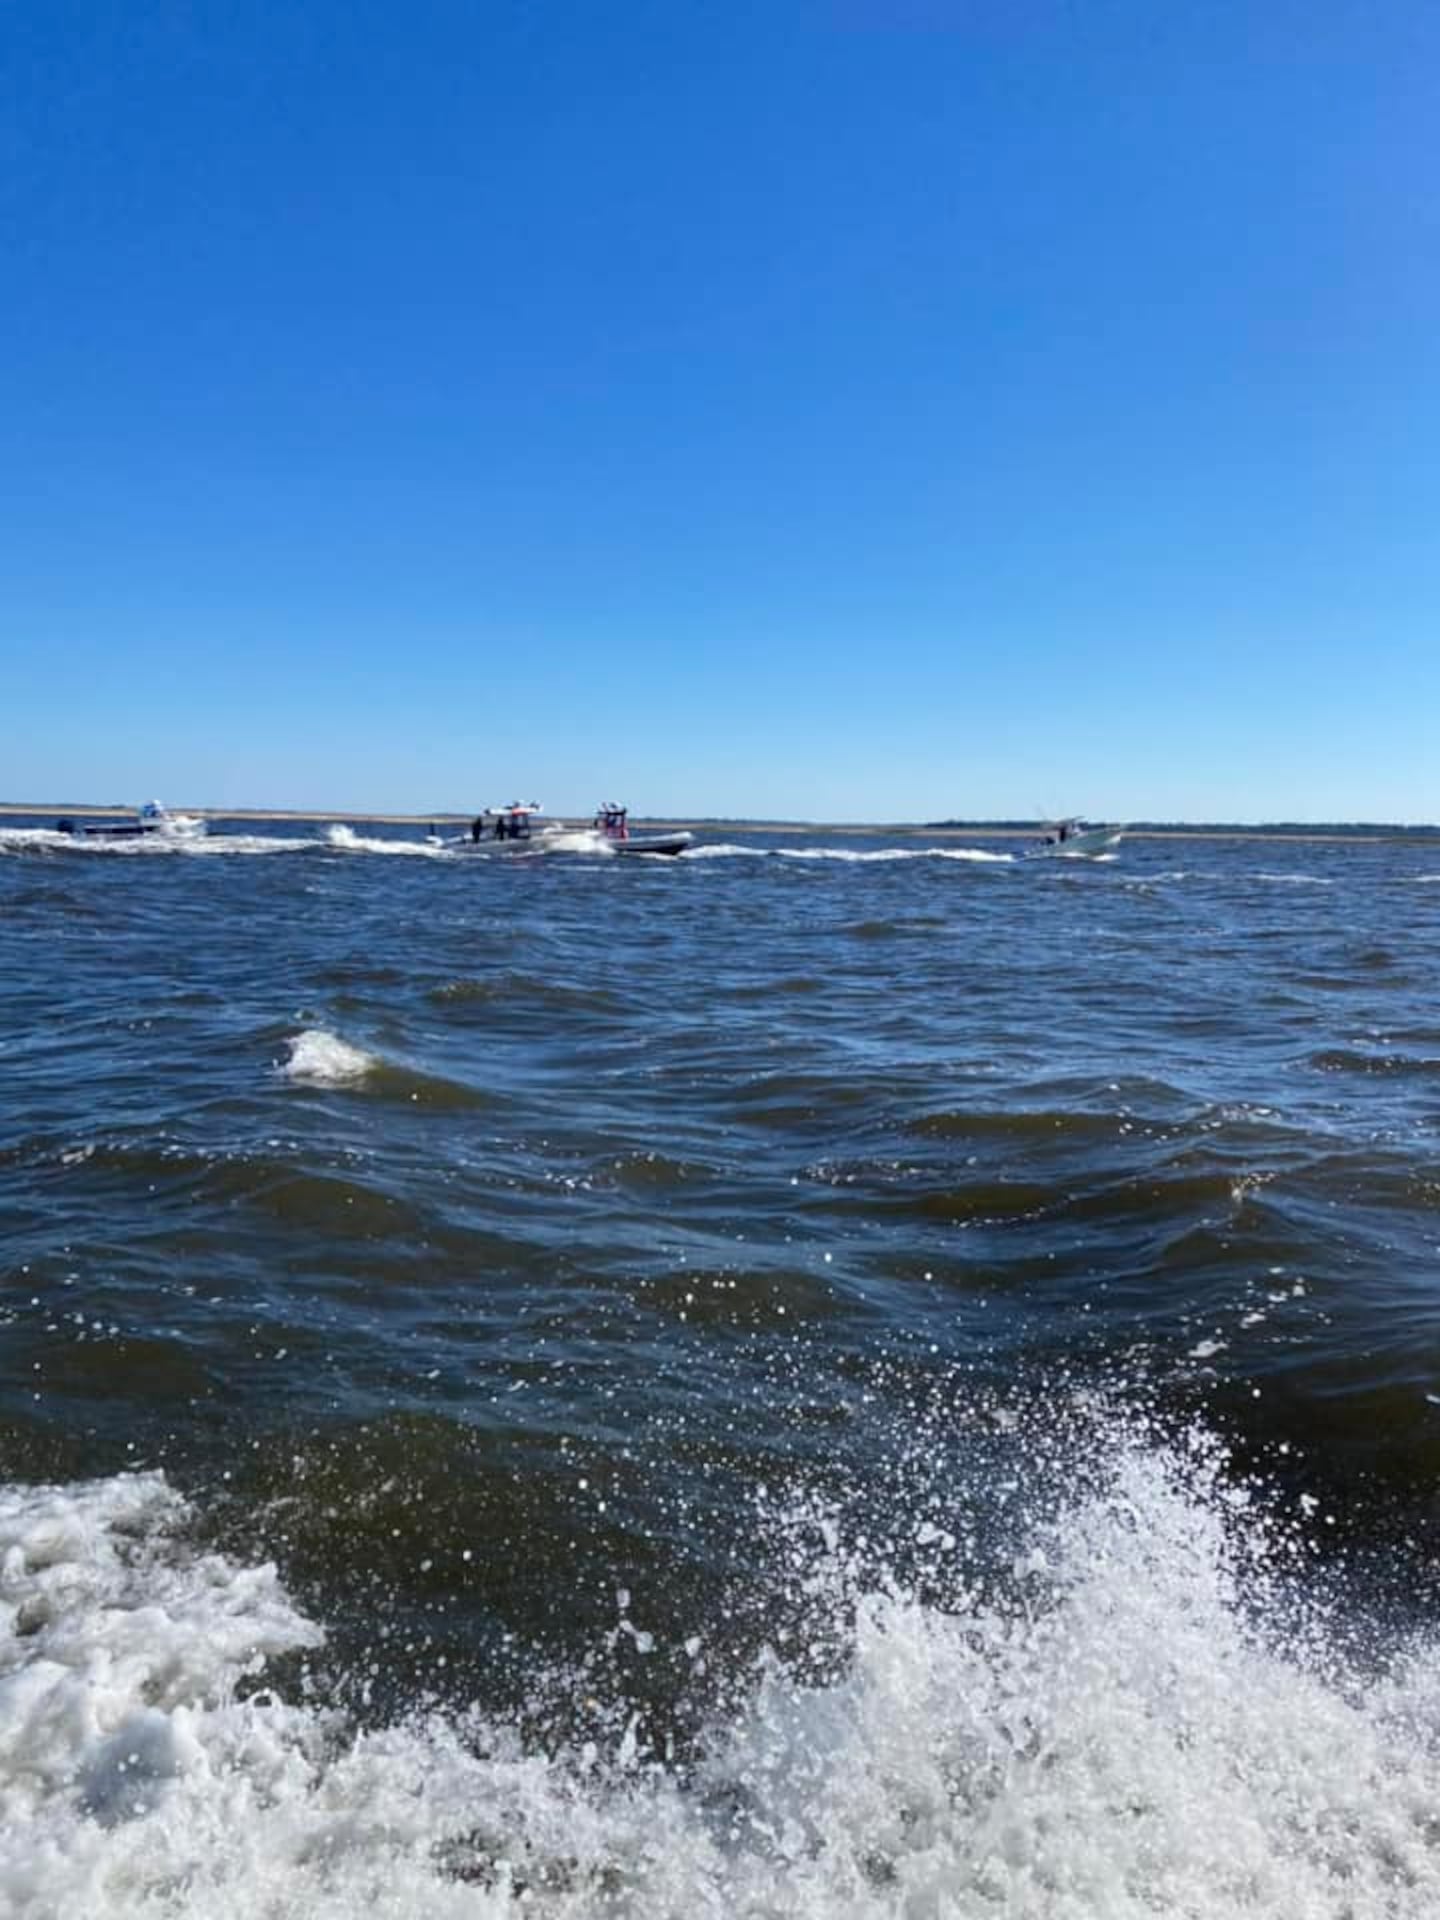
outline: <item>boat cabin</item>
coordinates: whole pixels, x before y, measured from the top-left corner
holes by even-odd
[[[597,810],[593,825],[609,840],[624,842],[629,838],[628,823],[628,808],[605,802]]]
[[[538,823],[536,817],[544,811],[538,803],[526,803],[512,802],[505,806],[484,809],[471,824],[471,840],[477,843],[487,838],[503,841],[529,839]]]
[[[135,811],[134,817],[124,821],[78,822],[68,817],[57,821],[55,831],[65,835],[90,838],[134,838],[157,833],[173,825],[189,825],[191,816],[177,816],[173,821],[159,801],[152,800],[142,804]]]

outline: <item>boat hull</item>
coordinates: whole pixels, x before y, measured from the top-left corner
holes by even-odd
[[[678,831],[672,834],[634,835],[624,840],[611,843],[618,854],[664,855],[675,856],[684,852],[694,843],[694,835],[688,831]]]
[[[1070,834],[1063,840],[1053,840],[1027,850],[1023,857],[1028,859],[1049,858],[1095,858],[1113,852],[1123,838],[1123,828],[1108,827],[1086,830]]]
[[[588,829],[549,829],[513,838],[498,839],[488,836],[477,840],[468,835],[458,836],[445,843],[449,851],[470,858],[500,858],[542,854],[590,854],[608,851],[608,844],[598,832]]]
[[[204,819],[197,816],[163,814],[157,817],[125,822],[91,823],[65,818],[56,822],[56,831],[71,838],[88,840],[175,839],[190,839],[204,836],[206,827]]]
[[[444,841],[431,841],[467,858],[515,857],[535,854],[676,856],[692,846],[695,836],[686,830],[667,834],[641,834],[619,839],[592,827],[561,828],[551,826],[524,837],[500,839],[487,836],[477,840],[466,834]]]
[[[128,839],[152,836],[159,830],[150,825],[107,825],[95,826],[77,825],[69,820],[60,820],[55,830],[65,835],[80,839]]]

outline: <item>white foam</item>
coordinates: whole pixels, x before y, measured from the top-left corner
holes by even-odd
[[[550,822],[526,839],[490,851],[490,841],[475,849],[465,836],[419,840],[365,836],[346,825],[337,823],[327,826],[322,844],[341,852],[438,858],[517,857],[544,854],[579,854],[611,856],[616,850],[612,843],[591,827],[565,828]]]
[[[781,858],[806,861],[830,861],[852,864],[888,863],[935,859],[986,864],[1013,862],[1013,854],[966,848],[930,847],[900,848],[889,847],[863,850],[840,848],[778,848],[774,850]]]
[[[290,1053],[280,1069],[287,1078],[296,1083],[318,1085],[341,1085],[362,1080],[378,1063],[377,1058],[322,1027],[303,1031],[288,1042]]]
[[[11,851],[22,851],[33,848],[68,845],[71,838],[50,829],[41,829],[14,827],[0,827],[0,850]]]
[[[0,830],[0,852],[55,851],[69,854],[108,858],[215,857],[306,851],[326,843],[311,837],[246,834],[209,834],[202,830],[160,831],[140,836],[109,838],[62,833],[52,828],[4,828]]]
[[[308,851],[322,843],[311,837],[258,834],[228,834],[211,836],[191,851],[218,856],[256,855]]]
[[[326,827],[323,843],[333,849],[346,852],[388,855],[432,857],[447,854],[449,848],[423,841],[362,835],[347,825],[336,823]]]
[[[150,834],[111,838],[63,833],[53,828],[12,828],[0,829],[0,849],[17,852],[54,850],[93,856],[128,857],[199,852],[208,844],[203,835],[155,832]]]
[[[96,1914],[111,1920],[353,1920],[361,1913],[415,1920],[518,1914],[664,1916],[995,1916],[997,1920],[1235,1920],[1429,1920],[1440,1907],[1440,1665],[1429,1647],[1396,1650],[1382,1678],[1352,1673],[1320,1620],[1273,1581],[1278,1548],[1204,1463],[1116,1436],[1113,1480],[1022,1540],[1008,1596],[971,1590],[948,1526],[906,1527],[949,1579],[949,1606],[925,1605],[898,1573],[849,1563],[824,1512],[771,1517],[793,1577],[849,1639],[838,1677],[806,1685],[772,1654],[690,1774],[644,1756],[628,1724],[608,1750],[544,1756],[479,1714],[429,1715],[375,1735],[349,1728],[322,1703],[286,1704],[264,1691],[238,1697],[260,1662],[319,1639],[265,1566],[247,1567],[185,1547],[186,1507],[156,1474],[6,1494],[0,1501],[0,1909],[20,1920]],[[622,1600],[647,1636],[645,1593]]]
[[[185,1508],[159,1474],[140,1474],[68,1488],[0,1489],[0,1911],[18,1917],[168,1910],[165,1903],[148,1904],[174,1832],[156,1848],[167,1810],[186,1800],[200,1818],[197,1835],[225,1813],[233,1782],[243,1801],[280,1790],[321,1728],[318,1721],[265,1696],[241,1705],[236,1687],[280,1652],[317,1644],[323,1636],[285,1599],[272,1566],[245,1568],[179,1547],[170,1534]]]
[[[697,845],[687,850],[686,860],[733,857],[776,858],[812,863],[877,864],[933,859],[986,864],[1012,864],[1016,858],[1012,853],[970,848],[936,847],[886,847],[861,849],[837,847],[755,846],[726,843]]]
[[[595,855],[605,858],[614,857],[619,850],[613,841],[595,829],[586,827],[558,828],[551,826],[527,844],[535,846],[544,852]]]

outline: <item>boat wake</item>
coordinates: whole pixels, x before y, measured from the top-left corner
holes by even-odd
[[[309,851],[326,843],[311,837],[250,834],[157,833],[131,838],[101,838],[67,833],[54,828],[0,827],[0,853],[62,854],[90,858],[232,857]]]
[[[758,846],[735,843],[720,843],[694,847],[685,855],[687,863],[709,859],[781,859],[806,862],[868,865],[929,860],[942,860],[965,863],[1000,865],[1014,864],[1016,856],[1011,853],[972,848],[957,848],[936,846],[863,848],[783,846]]]
[[[320,843],[340,852],[435,858],[445,858],[451,850],[445,846],[423,841],[362,835],[347,825],[336,823],[327,827]]]
[[[611,858],[622,852],[644,855],[648,850],[643,834],[627,846],[611,843],[593,829],[553,830],[513,844],[472,846],[464,835],[421,838],[364,834],[343,823],[329,823],[316,833],[303,835],[212,832],[205,834],[159,833],[131,838],[88,837],[40,827],[0,827],[0,853],[62,854],[91,857],[156,857],[176,855],[199,858],[292,853],[419,858],[467,864],[478,855],[514,858],[564,855]],[[752,845],[725,842],[685,847],[682,857],[685,866],[704,860],[751,859],[866,865],[928,861],[1004,866],[1014,865],[1021,856],[1009,851],[935,845],[856,847]],[[1111,856],[1090,856],[1087,864],[1097,864]]]
[[[362,1728],[328,1697],[312,1663],[325,1638],[267,1563],[247,1564],[196,1544],[200,1512],[158,1473],[0,1491],[0,1908],[22,1920],[104,1912],[108,1920],[406,1917],[789,1914],[798,1916],[1005,1915],[1008,1920],[1152,1920],[1155,1914],[1427,1920],[1440,1902],[1440,1661],[1429,1639],[1355,1653],[1301,1579],[1305,1523],[1267,1519],[1204,1437],[1165,1443],[1123,1422],[1097,1433],[1083,1458],[1107,1462],[1064,1499],[1036,1494],[1059,1463],[1014,1461],[1015,1536],[1005,1560],[982,1569],[964,1496],[947,1483],[892,1516],[888,1537],[861,1533],[824,1502],[758,1503],[757,1526],[806,1623],[752,1656],[688,1758],[646,1745],[641,1711],[621,1693],[598,1703],[591,1739],[544,1747],[480,1705],[422,1708],[389,1726]],[[667,1660],[700,1678],[721,1655],[722,1619],[661,1623],[662,1596],[617,1589],[614,1632],[641,1665]]]

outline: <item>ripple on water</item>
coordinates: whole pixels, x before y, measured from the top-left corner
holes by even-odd
[[[1411,849],[1186,847],[1182,885],[1142,842],[1104,871],[972,877],[909,845],[878,861],[698,857],[676,875],[341,855],[310,842],[294,859],[0,861],[0,1061],[6,1088],[0,1445],[11,1474],[75,1484],[9,1487],[0,1516],[0,1907],[30,1920],[492,1915],[1001,1913],[1019,1920],[1147,1920],[1157,1913],[1429,1920],[1439,1908],[1433,1635],[1440,1421],[1434,1005],[1440,920],[1411,885]],[[1253,882],[1264,868],[1337,878],[1333,888]],[[1228,1437],[1229,1458],[1184,1425],[1192,1413]],[[1151,1417],[1106,1411],[1115,1380]],[[167,1480],[95,1477],[163,1462]]]
[[[624,1005],[620,998],[610,990],[532,977],[518,971],[504,971],[488,977],[454,979],[427,989],[426,998],[446,1013],[458,1014],[470,1009],[484,1010],[523,1007],[528,1015],[572,1011],[613,1014]]]
[[[1305,1063],[1321,1072],[1426,1078],[1440,1073],[1440,1056],[1420,1056],[1404,1053],[1353,1047],[1329,1047],[1309,1053]]]

